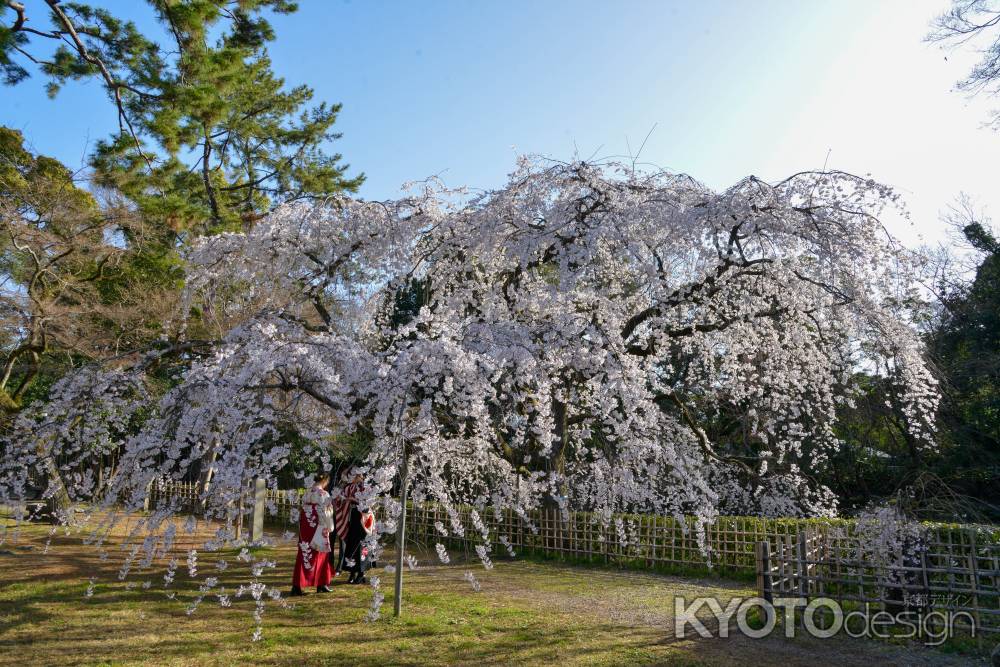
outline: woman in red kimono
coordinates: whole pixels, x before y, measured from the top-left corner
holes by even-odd
[[[330,535],[334,527],[333,510],[330,497],[325,488],[329,481],[329,474],[320,474],[317,478],[314,486],[303,495],[300,516],[298,552],[294,570],[291,595],[303,595],[303,587],[315,586],[318,592],[330,592],[329,584],[333,576],[330,548]]]

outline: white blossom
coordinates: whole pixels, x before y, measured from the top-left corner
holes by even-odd
[[[381,535],[395,531],[401,508],[392,495],[405,460],[412,499],[437,503],[448,519],[434,524],[441,536],[466,537],[458,507],[471,504],[470,523],[482,564],[490,568],[490,527],[483,516],[515,515],[536,533],[528,514],[545,506],[565,518],[571,509],[591,511],[606,535],[617,511],[693,516],[703,528],[719,512],[820,516],[836,511],[833,494],[809,481],[837,448],[837,407],[851,402],[859,368],[886,375],[914,443],[930,449],[939,393],[907,306],[917,298],[916,259],[889,236],[877,217],[899,199],[889,188],[845,173],[802,173],[771,185],[751,176],[718,193],[685,175],[640,172],[629,165],[565,164],[522,159],[504,188],[470,197],[428,181],[397,202],[346,200],[282,206],[245,232],[202,238],[191,251],[179,319],[161,348],[71,372],[53,385],[47,400],[24,408],[0,439],[0,498],[25,499],[30,479],[50,479],[49,461],[61,461],[65,492],[103,516],[88,541],[106,559],[102,543],[124,517],[141,517],[130,531],[120,576],[124,579],[141,549],[143,567],[168,554],[175,540],[172,518],[184,509],[175,498],[146,516],[147,494],[154,483],[194,478],[210,461],[215,475],[197,494],[205,519],[223,527],[199,548],[211,551],[241,546],[234,527],[245,511],[245,489],[256,478],[274,490],[293,453],[282,430],[294,423],[303,456],[326,468],[336,438],[364,433],[370,440],[361,468],[365,483],[358,506],[382,516],[365,545],[376,559]],[[249,564],[251,584],[237,591],[254,595],[255,638],[259,638],[265,586],[256,579],[271,565],[242,550],[236,561]],[[215,341],[187,340],[183,320],[192,311],[211,318],[222,334]],[[177,352],[190,355],[183,371],[165,391],[149,371]],[[713,441],[706,426],[720,413],[739,423],[742,442]],[[111,452],[118,463],[98,481],[94,473]],[[622,546],[634,542],[628,524],[614,523]],[[188,576],[197,576],[197,550],[187,555]],[[182,528],[193,540],[199,521],[190,516]],[[447,551],[437,543],[438,560],[448,563]],[[172,585],[176,561],[163,580]]]
[[[474,547],[476,552],[485,569],[489,570],[493,568],[493,564],[488,554],[488,550],[486,546],[482,544],[478,544]]]
[[[372,591],[372,598],[369,610],[367,612],[365,618],[366,622],[375,622],[380,616],[380,610],[384,600],[384,595],[381,590],[380,585],[381,582],[379,576],[371,576],[369,580]]]

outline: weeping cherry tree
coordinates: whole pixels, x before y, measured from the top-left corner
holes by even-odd
[[[482,517],[511,511],[528,523],[533,509],[586,510],[612,531],[616,511],[694,515],[702,527],[722,510],[771,515],[821,515],[836,512],[833,496],[809,478],[837,447],[836,408],[851,402],[858,368],[885,368],[914,442],[930,448],[937,391],[910,320],[918,261],[886,232],[878,216],[899,204],[891,189],[840,171],[800,173],[772,185],[752,176],[719,193],[684,175],[639,173],[624,165],[566,164],[523,159],[502,189],[473,196],[424,181],[397,202],[365,202],[346,198],[280,208],[247,232],[206,237],[191,251],[184,307],[170,345],[68,376],[45,403],[23,412],[3,440],[2,497],[21,499],[38,471],[59,460],[69,494],[100,518],[90,538],[98,545],[116,520],[140,510],[152,481],[187,479],[211,457],[216,477],[202,492],[206,516],[221,526],[206,550],[232,543],[237,509],[248,480],[260,478],[273,488],[290,461],[289,424],[317,461],[326,461],[337,438],[360,435],[368,442],[362,502],[380,518],[370,546],[397,529],[402,491],[415,503],[438,502],[452,519],[436,527],[442,536],[476,534],[484,566],[502,536]],[[177,505],[168,503],[143,516],[128,537],[142,566],[168,556]],[[186,368],[165,391],[153,391],[148,376],[168,355],[186,355]],[[225,332],[216,340],[188,340],[183,327],[191,312]],[[92,469],[96,451],[120,450],[119,464],[97,486]],[[262,562],[243,552],[251,568],[250,594],[263,605]],[[472,506],[472,526],[463,526],[458,506]],[[716,438],[721,419],[740,437]]]

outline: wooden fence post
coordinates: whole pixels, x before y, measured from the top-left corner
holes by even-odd
[[[153,496],[155,488],[155,479],[151,479],[149,483],[146,486],[145,491],[145,495],[143,503],[143,512],[149,512],[154,506]]]
[[[266,510],[266,489],[265,480],[257,477],[254,481],[254,493],[251,523],[251,542],[256,543],[263,539],[264,518]]]
[[[759,541],[756,546],[756,556],[757,586],[758,596],[770,602],[773,602],[771,578],[770,573],[770,560],[769,545],[767,541]]]
[[[969,538],[969,564],[972,599],[973,616],[974,622],[971,630],[972,634],[977,640],[977,646],[981,649],[983,644],[983,640],[981,631],[982,623],[980,612],[979,589],[978,554],[976,540],[976,528],[968,528]]]
[[[807,604],[811,587],[809,558],[808,547],[809,541],[807,533],[807,529],[801,529],[798,533],[797,555],[798,567],[798,591],[801,598],[805,599]],[[803,613],[799,618],[800,627],[805,627],[805,617]]]
[[[798,532],[797,557],[798,573],[798,591],[801,596],[806,597],[809,592],[809,566],[807,560],[807,533],[803,530]]]

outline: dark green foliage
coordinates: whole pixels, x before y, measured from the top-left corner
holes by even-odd
[[[71,225],[72,252],[59,268],[76,276],[99,275],[87,281],[87,299],[101,306],[90,311],[83,362],[146,346],[162,333],[160,321],[183,284],[180,252],[193,236],[246,228],[280,202],[326,197],[358,188],[364,176],[348,176],[340,155],[325,150],[339,135],[332,130],[340,106],[313,102],[313,90],[306,86],[290,86],[274,73],[266,46],[277,37],[267,17],[296,11],[298,6],[285,0],[149,0],[144,4],[162,28],[146,30],[95,3],[45,1],[32,3],[0,3],[0,74],[9,86],[39,75],[53,97],[69,82],[96,80],[107,93],[120,130],[98,144],[90,157],[89,181],[111,195],[116,207],[114,224],[95,225],[85,253],[74,235],[86,216],[107,219],[109,212],[55,159],[30,154],[15,130],[0,131],[0,198],[28,224],[58,236],[58,223]],[[17,323],[3,329],[0,347],[17,361],[4,380],[34,398],[61,373],[52,355],[78,354],[79,343],[56,340],[49,332],[33,332],[28,351],[22,343],[29,325]],[[78,325],[81,296],[69,311],[64,298],[34,320],[55,324],[53,331],[65,331],[70,310]],[[19,285],[29,282],[23,254],[7,251],[0,269]],[[107,245],[103,232],[113,232],[113,248],[86,261],[90,249]],[[188,331],[210,338],[213,333],[199,330],[197,316]],[[39,358],[28,368],[23,363],[29,352]],[[129,312],[131,320],[117,321],[119,311]],[[156,294],[156,308],[145,307]],[[98,262],[109,254],[114,261]]]
[[[394,301],[390,317],[393,328],[398,328],[407,325],[418,315],[420,308],[429,303],[430,297],[430,279],[413,279],[394,293]]]
[[[297,5],[281,0],[243,0],[235,4],[204,0],[150,0],[149,4],[164,30],[164,40],[142,33],[133,22],[121,20],[105,9],[82,3],[50,3],[49,30],[29,33],[7,25],[0,32],[0,60],[7,83],[14,84],[28,77],[23,61],[36,60],[52,96],[70,81],[97,78],[102,82],[118,112],[120,132],[98,144],[91,161],[98,182],[126,194],[138,207],[147,222],[160,222],[165,242],[184,232],[207,233],[238,229],[254,221],[276,203],[327,196],[359,187],[363,176],[348,177],[340,155],[327,153],[324,145],[340,136],[332,130],[340,105],[312,104],[313,90],[307,86],[290,87],[274,73],[265,45],[276,37],[264,12],[291,13]],[[34,16],[32,26],[39,29],[44,17]],[[49,44],[56,45],[53,52],[43,54]]]
[[[1000,518],[1000,389],[1000,245],[991,233],[980,224],[974,222],[963,229],[967,240],[984,254],[971,285],[946,298],[946,311],[939,326],[929,339],[930,350],[945,380],[943,387],[945,398],[940,419],[945,459],[940,474],[962,493],[991,502],[995,518]]]
[[[841,500],[841,509],[849,513],[886,497],[905,505],[906,511],[927,519],[1000,521],[1000,245],[987,227],[973,221],[962,229],[967,240],[982,256],[972,282],[945,292],[942,311],[927,335],[928,350],[941,381],[942,401],[936,424],[939,439],[935,451],[918,451],[906,436],[905,421],[899,406],[885,399],[891,395],[889,380],[883,377],[861,376],[862,393],[854,408],[841,410],[837,430],[845,445],[822,474],[821,481],[831,487]]]
[[[166,253],[160,244],[144,245],[145,227],[129,208],[96,196],[76,183],[74,174],[57,160],[27,150],[20,132],[0,127],[0,275],[9,289],[0,296],[0,352],[0,395],[4,409],[15,409],[45,395],[47,388],[70,366],[120,353],[146,343],[160,333],[162,317],[172,304],[172,297],[180,285],[181,270],[175,253]]]
[[[275,440],[289,446],[291,450],[286,464],[278,474],[278,488],[287,489],[300,487],[303,481],[296,475],[303,473],[312,475],[324,471],[331,474],[334,485],[338,484],[341,471],[362,463],[370,448],[370,436],[362,432],[339,436],[331,442],[323,443],[320,447],[302,436],[292,424],[286,424],[280,430]],[[321,459],[320,450],[326,454],[328,461],[325,467]],[[262,443],[263,449],[267,449],[267,443]]]

